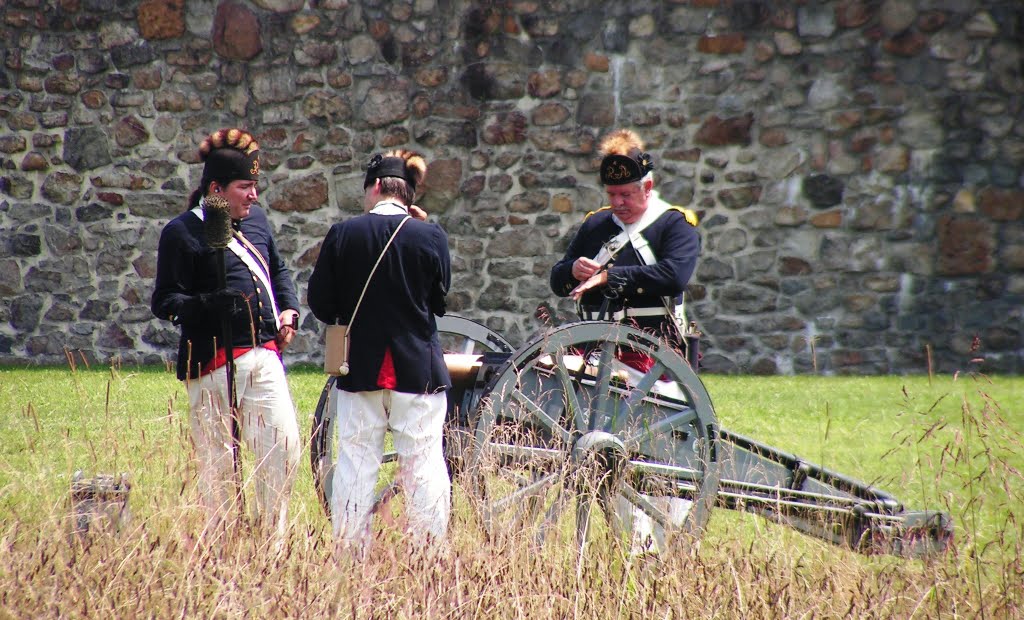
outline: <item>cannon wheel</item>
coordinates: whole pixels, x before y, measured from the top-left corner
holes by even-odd
[[[718,426],[711,401],[700,380],[678,352],[653,336],[619,323],[583,322],[562,326],[527,343],[498,369],[483,396],[465,479],[486,532],[493,538],[508,533],[526,533],[542,545],[552,532],[575,540],[581,560],[589,542],[601,533],[624,543],[634,524],[645,518],[661,526],[669,544],[678,533],[699,537],[708,519],[718,489]],[[645,355],[654,361],[649,371],[627,377],[615,355],[624,351]],[[605,528],[591,515],[595,504],[603,508]]]
[[[332,401],[336,377],[329,376],[324,385],[313,416],[310,445],[310,460],[315,488],[325,511],[329,515],[335,458],[333,425],[335,408]],[[457,315],[446,315],[435,319],[443,347],[454,352],[467,354],[486,351],[511,353],[515,348],[502,337],[485,326],[472,320]],[[396,490],[389,486],[377,501],[390,497]],[[396,460],[397,456],[393,451],[384,454],[384,463]]]

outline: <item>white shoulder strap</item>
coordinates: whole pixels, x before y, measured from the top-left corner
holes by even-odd
[[[270,300],[276,328],[280,330],[280,314],[276,302],[275,295],[270,278],[269,270],[262,256],[248,241],[238,235],[237,231],[233,231],[233,236],[227,246],[230,251],[235,254],[260,281],[267,292]],[[191,210],[202,221],[204,217],[201,207],[196,207]],[[245,248],[239,241],[240,237],[245,244]]]
[[[280,320],[278,307],[276,303],[274,291],[268,275],[259,263],[255,259],[250,251],[243,247],[237,238],[232,238],[227,247],[231,251],[239,258],[260,281],[264,286],[270,300],[276,328],[280,330]]]
[[[616,223],[625,228],[602,248],[594,259],[602,265],[606,264],[628,241],[633,247],[644,264],[649,266],[657,263],[657,259],[648,241],[641,233],[672,207],[654,192],[649,202],[648,208],[641,219],[632,225],[623,225],[617,218],[613,218]],[[667,314],[672,317],[681,335],[686,333],[687,320],[685,313],[685,301],[675,305],[671,297],[662,298]]]
[[[601,248],[594,260],[603,266],[621,250],[628,242],[636,249],[644,263],[648,265],[656,263],[656,259],[646,239],[641,233],[667,211],[669,206],[653,194],[647,209],[639,220],[632,224],[623,224],[617,217],[613,216],[613,220],[622,230]]]
[[[639,233],[636,233],[629,238],[631,243],[645,265],[651,265],[656,264],[657,260],[646,238]]]
[[[671,209],[671,205],[660,199],[658,192],[652,192],[647,209],[640,220],[627,229],[630,233],[629,240],[645,265],[652,265],[656,263],[657,259],[647,240],[641,233],[663,215]]]

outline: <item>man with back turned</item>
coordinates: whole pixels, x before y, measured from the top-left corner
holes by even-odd
[[[364,180],[364,214],[332,226],[323,242],[307,291],[310,310],[321,322],[348,325],[350,344],[348,371],[337,378],[336,413],[338,440],[338,458],[334,473],[331,511],[335,538],[358,557],[367,553],[374,489],[382,460],[385,432],[390,428],[399,461],[399,480],[405,493],[409,532],[416,544],[436,544],[445,537],[450,511],[450,479],[442,453],[442,429],[447,408],[447,390],[451,383],[438,337],[435,315],[444,315],[451,275],[447,236],[440,226],[422,220],[427,216],[412,203],[427,171],[422,156],[404,149],[378,154],[370,161]]]

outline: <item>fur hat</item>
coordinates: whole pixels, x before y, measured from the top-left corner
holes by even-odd
[[[368,164],[366,175],[364,181],[364,189],[379,178],[392,177],[400,178],[406,181],[414,193],[416,188],[425,178],[427,166],[425,160],[417,153],[402,149],[398,149],[375,155]]]
[[[622,185],[642,180],[654,167],[650,155],[643,151],[643,144],[638,135],[630,130],[616,130],[604,138],[599,146],[599,151],[603,156],[600,166],[600,177],[603,185]]]
[[[214,180],[225,182],[236,180],[258,180],[260,168],[258,143],[250,133],[235,128],[217,130],[204,139],[199,148],[199,155],[204,164],[203,178],[205,185]]]

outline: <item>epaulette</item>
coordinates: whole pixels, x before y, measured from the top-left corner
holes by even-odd
[[[605,206],[595,211],[588,212],[584,218],[584,220],[585,220],[591,216],[599,212],[611,209],[612,208],[609,204],[609,206]]]
[[[696,227],[699,222],[696,212],[682,207],[674,206],[670,206],[670,210],[675,210],[683,214],[687,222],[692,226]]]

